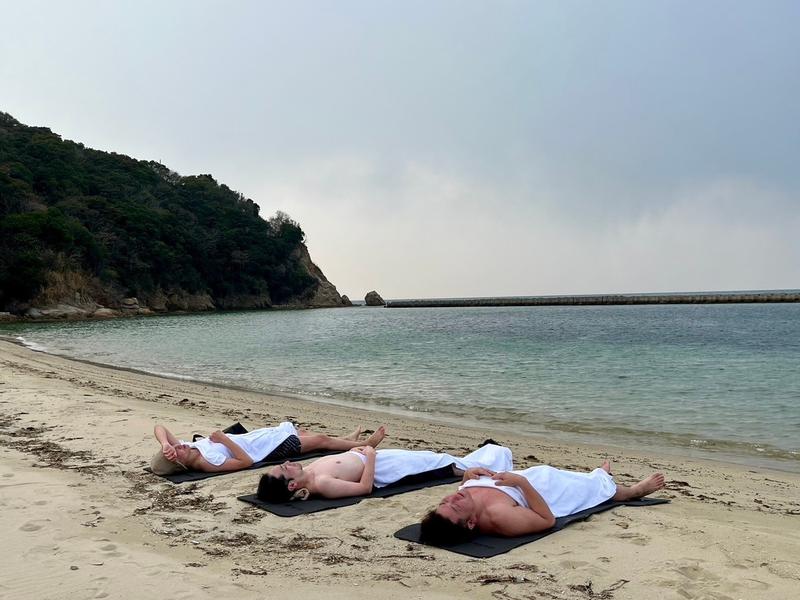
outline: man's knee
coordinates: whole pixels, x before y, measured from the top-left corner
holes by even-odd
[[[313,434],[300,437],[302,451],[305,452],[318,449],[324,449],[330,439],[329,436],[322,434]]]

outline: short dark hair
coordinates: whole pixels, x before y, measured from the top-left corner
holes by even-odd
[[[478,534],[477,529],[471,529],[467,527],[465,523],[454,523],[436,512],[432,509],[423,519],[421,523],[420,536],[420,541],[426,544],[441,546],[453,545],[470,541]]]
[[[260,479],[257,491],[257,496],[259,500],[270,502],[284,502],[292,500],[293,492],[288,489],[289,480],[284,477],[278,477],[268,474],[264,474]]]

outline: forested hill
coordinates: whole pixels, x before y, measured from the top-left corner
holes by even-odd
[[[0,311],[42,316],[38,308],[64,304],[91,315],[98,308],[137,310],[191,310],[277,306],[341,305],[342,299],[308,256],[301,227],[280,211],[268,221],[261,218],[256,203],[206,175],[183,177],[156,162],[136,160],[124,155],[93,150],[65,139],[45,128],[25,126],[6,113],[0,113]]]

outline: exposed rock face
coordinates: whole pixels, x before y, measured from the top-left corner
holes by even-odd
[[[0,312],[0,322],[8,322],[12,321],[17,320],[18,317],[8,312]]]
[[[126,298],[119,301],[120,308],[124,310],[138,310],[140,314],[147,314],[172,311],[201,311],[212,310],[217,307],[210,295],[206,293],[190,293],[180,289],[172,289],[165,291],[159,288],[153,292],[147,293],[140,298]]]
[[[310,307],[339,307],[344,305],[341,297],[333,284],[329,282],[317,265],[313,263],[305,245],[301,244],[295,252],[295,256],[313,278],[317,280],[318,284],[307,304]]]
[[[338,293],[334,285],[327,281],[321,281],[308,303],[310,307],[331,307],[342,306],[342,302],[341,297]]]
[[[245,309],[255,309],[268,308],[272,307],[272,301],[268,294],[262,295],[236,295],[216,299],[217,308],[226,310]]]
[[[145,298],[145,302],[149,307],[152,310],[156,312],[166,312],[168,299],[166,294],[159,288],[151,295]]]
[[[168,310],[173,311],[202,311],[213,310],[215,306],[210,295],[206,293],[193,294],[180,290],[168,294],[166,305]]]
[[[46,319],[57,319],[84,318],[95,311],[89,311],[85,309],[71,305],[65,304],[58,304],[53,306],[38,308],[30,308],[24,315],[31,318]]]
[[[34,305],[20,306],[18,313],[26,318],[48,320],[123,317],[177,311],[193,312],[220,309],[255,309],[270,308],[274,306],[270,294],[250,295],[236,295],[213,299],[209,293],[191,293],[181,289],[156,290],[137,297],[124,297],[120,289],[104,288],[98,280],[82,273],[54,273],[48,286],[38,297]],[[350,300],[339,295],[335,287],[312,261],[305,245],[301,244],[295,252],[295,257],[315,281],[305,297],[297,298],[281,306],[293,308],[352,306]],[[0,312],[0,321],[9,321],[17,318],[12,314]]]
[[[365,302],[367,306],[383,306],[386,304],[382,298],[377,292],[373,290],[367,293],[365,297]]]
[[[341,297],[342,305],[345,306],[349,306],[347,307],[353,306],[352,303],[347,295],[342,295]]]
[[[138,298],[134,297],[127,298],[123,298],[120,303],[121,309],[124,311],[138,311],[140,307],[139,304]]]

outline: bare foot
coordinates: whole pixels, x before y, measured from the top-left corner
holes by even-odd
[[[365,444],[373,447],[377,447],[384,438],[386,434],[385,425],[380,425],[377,430],[373,433],[366,439]]]
[[[359,425],[352,433],[348,435],[343,438],[344,439],[352,441],[358,441],[363,432],[363,428]]]
[[[631,487],[631,490],[635,493],[635,497],[643,497],[661,489],[665,486],[665,479],[663,474],[659,473],[655,473]]]
[[[601,466],[600,468],[610,474],[611,472],[611,465],[609,461],[605,460]]]

